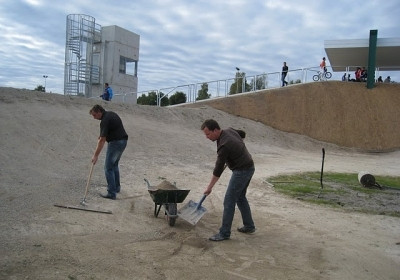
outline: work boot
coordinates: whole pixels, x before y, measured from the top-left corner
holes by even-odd
[[[210,237],[209,240],[212,241],[221,241],[230,239],[230,237],[228,237],[224,236],[219,233],[217,234],[216,234]]]
[[[106,195],[102,194],[100,194],[100,196],[107,199],[116,200],[116,196],[114,194],[114,196],[108,193]]]
[[[255,232],[255,228],[247,228],[243,226],[244,227],[238,228],[237,229],[238,231],[242,233],[250,234]]]

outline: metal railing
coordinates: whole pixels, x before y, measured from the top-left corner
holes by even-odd
[[[281,72],[273,72],[254,75],[245,75],[237,77],[183,85],[172,87],[151,90],[118,94],[114,94],[114,101],[125,103],[136,103],[135,96],[137,97],[151,93],[156,93],[157,97],[157,106],[161,106],[162,100],[177,92],[183,92],[186,96],[186,103],[195,103],[199,92],[203,84],[207,84],[208,88],[208,94],[210,94],[210,99],[230,96],[231,87],[238,79],[242,79],[242,81],[236,90],[236,94],[243,93],[248,93],[266,89],[278,88],[282,86]],[[317,74],[321,69],[318,67],[312,67],[308,68],[301,68],[288,71],[287,75],[285,80],[289,83],[288,85],[313,82],[313,76]],[[354,76],[354,71],[342,72],[333,72],[331,67],[327,66],[328,71],[332,72],[332,78],[329,79],[341,81],[343,74]],[[381,68],[377,68],[375,72],[375,79],[377,79],[381,72],[388,72]],[[355,68],[352,66],[346,66],[350,69]],[[400,71],[400,66],[399,66],[397,71]]]

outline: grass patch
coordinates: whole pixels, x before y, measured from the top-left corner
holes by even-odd
[[[400,177],[382,176],[374,176],[377,183],[381,185],[383,189],[375,188],[367,188],[361,185],[358,180],[358,174],[354,173],[327,173],[323,174],[322,188],[321,189],[320,172],[307,172],[305,173],[300,173],[275,176],[267,178],[267,181],[273,185],[276,191],[297,199],[320,205],[328,205],[334,207],[340,207],[345,209],[367,213],[388,215],[400,217]]]

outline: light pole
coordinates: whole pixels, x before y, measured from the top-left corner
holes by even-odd
[[[237,90],[236,93],[238,93],[238,83],[239,81],[238,80],[240,68],[236,67],[237,72],[236,77]]]
[[[45,78],[44,92],[46,92],[46,79],[49,77],[47,75],[43,75],[44,80]]]

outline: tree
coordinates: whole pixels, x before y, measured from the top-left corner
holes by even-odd
[[[144,105],[157,105],[157,93],[154,91],[150,92],[149,91],[148,95],[143,94],[139,97],[137,99],[137,104]],[[160,92],[161,104],[161,106],[165,106],[169,105],[169,103],[168,98],[162,98],[164,95],[164,93]]]
[[[169,104],[172,105],[184,103],[186,102],[187,98],[185,93],[177,91],[176,93],[170,96],[169,100]]]
[[[247,80],[246,77],[244,81],[245,85],[244,83],[245,87],[244,92],[248,92],[252,90],[252,85],[247,83]]]
[[[164,93],[160,92],[159,96],[161,101],[161,105],[160,103],[161,106],[166,106],[170,105],[169,99],[166,97]]]
[[[252,86],[247,83],[246,77],[246,73],[242,72],[243,73],[237,72],[236,73],[235,79],[234,83],[231,84],[229,94],[231,95],[239,93],[246,92],[251,90]],[[244,91],[243,92],[243,88],[244,86]],[[244,85],[243,84],[244,81]]]
[[[137,104],[144,105],[157,105],[157,96],[156,92],[149,92],[148,95],[142,94],[137,100]]]
[[[256,90],[261,90],[266,88],[266,75],[260,75],[262,76],[257,76],[256,79]]]
[[[38,91],[45,92],[45,87],[41,85],[39,85],[33,90]]]
[[[209,99],[211,96],[211,94],[208,94],[208,85],[207,83],[203,83],[200,90],[198,92],[198,98],[197,96],[196,101],[200,100]]]

